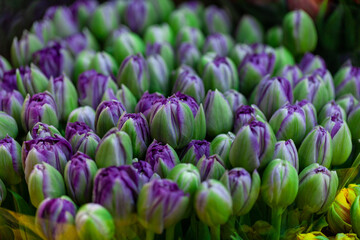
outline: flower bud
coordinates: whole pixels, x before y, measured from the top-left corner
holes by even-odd
[[[357,234],[360,234],[360,225],[357,219],[359,218],[360,214],[360,208],[359,210],[360,204],[359,206],[360,200],[360,196],[357,196],[352,205],[350,211],[350,217],[352,226],[352,230]]]
[[[80,135],[77,139],[73,138],[73,139],[72,143],[74,152],[76,152],[78,151],[83,153],[94,159],[95,157],[96,150],[101,140],[99,136],[97,136],[94,132],[90,131]]]
[[[226,170],[225,171],[225,166],[221,157],[216,154],[208,157],[204,156],[199,160],[196,166],[199,170],[201,178],[201,181],[205,181],[210,179],[214,179],[219,180]]]
[[[273,78],[264,78],[260,83],[257,88],[255,100],[256,104],[264,114],[268,119],[281,107],[287,103],[292,103],[293,99],[293,94],[290,82],[286,79],[281,77],[275,77]]]
[[[203,48],[203,53],[211,52],[215,52],[218,55],[222,57],[226,57],[231,49],[232,49],[234,44],[233,39],[229,36],[224,34],[218,33],[213,33],[215,34],[208,35],[208,36],[205,41]]]
[[[212,179],[206,181],[201,183],[196,193],[195,200],[195,208],[197,215],[201,221],[210,226],[217,226],[226,223],[232,213],[233,206],[232,198],[229,192],[219,181]],[[218,206],[215,209],[214,206]]]
[[[194,98],[199,105],[203,100],[205,96],[205,94],[204,85],[202,80],[197,74],[192,72],[189,70],[184,70],[177,77],[172,90],[173,93],[180,92]]]
[[[327,117],[331,117],[333,115],[338,115],[342,120],[346,120],[346,114],[344,110],[333,100],[325,104],[321,110],[318,115],[318,120],[319,122],[323,122]]]
[[[59,120],[58,119],[57,107],[56,103],[54,99],[50,93],[46,91],[46,92],[34,94],[31,98],[29,94],[28,94],[24,102],[21,113],[22,123],[23,127],[25,131],[29,131],[36,123],[40,122],[44,123],[58,127]]]
[[[249,106],[245,105],[242,105],[236,110],[234,118],[234,132],[236,133],[244,126],[250,123],[255,120],[263,122],[267,120],[266,119],[262,112],[256,107],[256,105]]]
[[[326,86],[328,90],[329,96],[330,94],[330,99],[334,99],[335,97],[335,88],[333,78],[330,72],[325,68],[318,68],[313,71],[312,75],[317,75],[321,77],[325,83]]]
[[[229,89],[229,90],[223,93],[224,96],[228,102],[232,109],[234,115],[236,111],[240,106],[244,105],[247,105],[247,101],[244,95],[243,95],[239,92],[233,89]]]
[[[31,131],[29,131],[26,137],[26,140],[30,140],[35,139],[49,137],[56,137],[60,138],[62,137],[60,133],[54,126],[50,125],[40,122],[39,122],[35,124]]]
[[[98,6],[98,5],[97,1],[93,0],[89,0],[91,1],[75,1],[72,5],[71,3],[70,8],[73,14],[77,20],[79,24],[80,28],[84,27],[91,16]]]
[[[89,64],[89,70],[90,68],[93,72],[94,70],[97,72],[106,76],[110,76],[115,82],[117,72],[118,70],[118,65],[115,59],[109,54],[105,52],[97,52],[93,57]]]
[[[301,10],[292,11],[287,13],[284,18],[282,27],[283,29],[283,40],[284,46],[288,48],[293,54],[300,55],[304,53],[313,51],[316,47],[317,43],[317,34],[314,23],[310,17],[305,11]]]
[[[139,36],[134,33],[130,32],[124,32],[126,33],[122,33],[116,38],[114,40],[111,47],[112,47],[113,55],[116,60],[118,64],[121,64],[124,60],[126,57],[140,53],[144,54],[145,50],[145,45],[143,41]]]
[[[192,140],[183,151],[181,161],[183,163],[190,163],[196,166],[198,162],[204,155],[207,157],[210,155],[210,144],[208,141],[204,140]]]
[[[51,78],[48,85],[48,90],[52,95],[57,105],[57,110],[60,118],[65,121],[67,120],[71,112],[78,107],[78,95],[75,87],[69,78],[65,75],[61,75],[61,76],[55,78]]]
[[[241,43],[250,44],[255,43],[259,43],[263,42],[263,38],[264,32],[263,27],[259,21],[257,19],[250,15],[244,15],[240,20],[240,21],[237,27],[236,34],[236,41]]]
[[[171,44],[173,44],[174,40],[174,35],[171,28],[170,27],[167,23],[163,23],[159,25],[152,25],[147,28],[144,35],[144,39],[145,43],[152,43],[152,44],[156,42],[167,42]]]
[[[53,25],[56,30],[56,34],[61,37],[66,37],[76,33],[79,29],[78,23],[76,18],[73,14],[70,8],[63,6],[57,7],[59,6],[55,6],[47,9],[44,16],[45,19],[49,19],[51,20]]]
[[[148,162],[140,160],[136,162],[133,161],[132,166],[136,169],[140,179],[140,189],[141,189],[143,185],[151,181],[157,176],[160,178],[156,173],[155,174],[152,167]]]
[[[233,142],[235,138],[235,135],[231,132],[226,133],[228,134],[221,134],[215,137],[212,141],[210,145],[210,154],[212,155],[216,154],[220,156],[221,160],[222,159],[226,169],[231,169],[231,164],[229,160],[230,149]]]
[[[134,157],[138,157],[140,158],[144,157],[147,149],[147,147],[150,141],[150,133],[148,123],[146,119],[143,114],[139,113],[134,113],[128,114],[126,113],[121,116],[118,124],[118,128],[122,131],[126,132],[129,136],[131,140],[132,144],[133,152]]]
[[[326,212],[335,198],[338,185],[338,177],[336,171],[329,171],[327,168],[316,163],[313,163],[305,168],[299,175],[299,188],[298,195],[296,200],[296,204],[299,209],[302,209],[310,213],[315,213],[320,214]]]
[[[312,53],[306,53],[302,58],[298,66],[300,68],[304,75],[312,74],[315,70],[320,68],[322,69],[326,69],[326,64],[324,60],[321,56],[317,55],[313,55]]]
[[[17,142],[12,138],[7,135],[6,137],[0,140],[0,165],[2,166],[0,170],[0,179],[8,185],[15,185],[21,182],[23,175],[23,171],[21,159],[21,147],[18,142]]]
[[[71,144],[74,149],[74,143],[77,142],[81,135],[89,132],[93,132],[93,131],[86,123],[77,121],[75,122],[68,122],[65,131],[65,137]]]
[[[153,6],[150,2],[138,0],[134,0],[136,1],[129,1],[125,9],[125,22],[133,32],[135,32],[141,34],[146,30],[146,28],[154,24],[157,20],[157,18],[155,10]]]
[[[95,163],[90,157],[83,153],[77,152],[67,163],[65,167],[64,174],[64,178],[68,195],[69,195],[74,202],[80,205],[84,204],[88,202],[91,202],[93,186],[93,182],[97,169],[97,167]]]
[[[0,180],[0,207],[2,203],[6,198],[7,192],[5,185],[1,179]]]
[[[201,57],[201,54],[197,47],[191,43],[186,42],[180,44],[177,50],[177,64],[180,65],[184,64],[185,65],[192,66],[196,66],[196,65]]]
[[[85,107],[81,107],[77,108],[71,112],[68,119],[68,123],[73,122],[82,122],[84,123],[93,130],[95,130],[95,112],[92,108],[88,106],[83,106]]]
[[[282,68],[282,69],[279,75],[284,78],[288,80],[293,88],[295,87],[295,86],[303,76],[303,74],[301,70],[300,70],[298,66],[286,65]]]
[[[169,75],[170,75],[166,64],[163,58],[159,55],[151,55],[153,56],[149,56],[146,60],[148,66],[149,72],[149,76],[150,80],[149,89],[150,92],[157,92],[162,93],[166,95],[169,91],[170,86],[169,85]]]
[[[234,168],[229,171],[226,171],[220,180],[221,182],[227,189],[231,194],[233,205],[233,214],[237,216],[241,216],[247,214],[251,210],[255,203],[259,195],[260,189],[260,176],[256,170],[250,175],[245,169],[241,168]]]
[[[360,67],[359,67],[345,65],[345,66],[341,67],[335,75],[334,77],[334,81],[336,97],[338,98],[347,94],[352,94],[358,101],[360,98],[360,90],[359,86],[360,78]]]
[[[84,29],[82,32],[76,33],[64,39],[63,42],[64,45],[73,56],[76,56],[85,50],[92,50],[96,51],[100,48],[95,38],[90,32],[88,29]]]
[[[292,139],[285,141],[280,141],[276,143],[274,152],[273,159],[280,159],[285,160],[291,163],[292,166],[298,171],[299,171],[299,161],[298,152],[294,143]]]
[[[14,118],[18,126],[21,126],[21,111],[24,100],[23,96],[18,91],[14,90],[10,92],[4,91],[6,90],[1,90],[0,93],[0,111],[3,111]]]
[[[75,230],[75,222],[76,206],[68,197],[64,196],[60,198],[48,198],[41,202],[37,210],[35,219],[35,223],[38,228],[42,233],[46,239],[76,239],[76,235],[73,231]]]
[[[20,67],[20,68],[16,70],[16,77],[17,87],[19,91],[24,97],[28,93],[31,95],[45,91],[47,87],[49,82],[47,78],[36,66],[32,65],[31,64],[31,68],[27,67]]]
[[[102,139],[97,148],[95,158],[96,164],[99,168],[103,168],[111,166],[115,166],[128,165],[132,163],[133,155],[131,139],[128,134],[116,128],[112,128],[114,129],[109,130],[106,134]]]
[[[202,49],[203,45],[205,41],[205,38],[201,30],[197,28],[194,28],[186,26],[180,29],[176,37],[176,46],[180,46],[181,44],[186,42],[191,43],[199,49]]]
[[[195,193],[199,186],[201,181],[200,176],[199,170],[192,164],[188,163],[180,163],[175,166],[170,172],[168,176],[169,179],[172,180],[178,184],[178,187],[186,193],[190,194],[190,197],[194,197]]]
[[[17,72],[21,73],[19,74],[26,73],[23,71],[17,71],[17,69],[13,69],[6,71],[3,73],[3,77],[0,78],[0,85],[1,89],[8,92],[11,91],[18,90],[17,83]]]
[[[0,112],[0,139],[2,139],[9,135],[10,137],[15,138],[17,137],[18,133],[18,127],[16,122],[14,118],[6,113],[1,111]]]
[[[168,22],[174,33],[177,35],[180,30],[184,27],[190,27],[197,28],[199,29],[201,24],[199,19],[195,12],[192,11],[186,8],[178,8],[178,9],[174,11],[170,14]]]
[[[304,100],[298,101],[297,100],[295,104],[299,106],[304,110],[306,121],[306,130],[305,137],[317,124],[317,115],[316,110],[312,103],[305,99]]]
[[[266,204],[272,208],[279,208],[284,210],[291,204],[295,201],[298,191],[299,180],[297,170],[293,167],[291,163],[287,161],[279,159],[275,159],[269,163],[265,170],[263,174],[261,188],[261,194]]]
[[[178,185],[173,181],[165,179],[156,179],[144,185],[139,194],[139,197],[137,205],[138,219],[141,224],[146,230],[161,234],[164,229],[175,226],[175,224],[181,220],[185,214],[189,203],[189,199],[188,194],[185,194],[183,190],[179,189]]]
[[[293,56],[290,51],[286,48],[282,46],[281,46],[274,49],[275,57],[275,63],[273,73],[277,76],[286,65],[293,65],[295,64],[295,60]]]
[[[127,52],[126,48],[127,43],[126,45],[127,40],[136,40],[132,38],[134,37],[141,42],[141,44],[144,50],[144,44],[141,38],[136,34],[132,32],[131,31],[127,26],[123,25],[120,24],[120,26],[111,32],[107,38],[106,39],[104,46],[104,50],[110,54],[115,56],[113,57],[118,61],[114,51],[115,44],[119,47],[121,46],[120,42],[125,44],[120,48],[126,52]],[[123,5],[124,2],[118,2],[118,4]],[[123,39],[122,36],[127,36]],[[133,47],[128,46],[127,47],[131,48]],[[131,53],[131,49],[127,49],[130,51]],[[130,38],[126,37],[130,36]],[[117,42],[118,44],[115,43]]]
[[[208,136],[214,137],[219,134],[224,133],[231,131],[233,123],[233,115],[232,110],[229,104],[225,98],[222,93],[217,90],[213,91],[209,90],[204,101],[204,107],[206,119],[206,131]]]
[[[350,113],[358,104],[358,100],[351,94],[346,94],[339,98],[337,98],[336,103],[337,104],[345,111],[347,117],[348,115],[348,118]]]
[[[96,110],[95,121],[95,126],[97,134],[101,137],[105,135],[110,129],[116,126],[118,121],[123,113],[125,113],[125,108],[121,102],[114,100],[110,100],[112,101],[104,101],[100,103]]]
[[[154,140],[150,145],[147,150],[145,160],[147,162],[151,165],[154,171],[155,172],[161,176],[159,177],[165,178],[168,174],[172,168],[180,162],[177,154],[173,148],[168,144],[165,144],[161,142]]]
[[[360,139],[360,129],[359,125],[360,117],[360,105],[358,105],[355,107],[349,112],[348,119],[347,123],[351,133],[352,139],[356,141],[358,139]]]
[[[0,55],[0,78],[2,79],[4,75],[5,72],[11,70],[11,66],[7,59]]]
[[[173,48],[170,44],[166,42],[160,43],[156,42],[156,43],[146,45],[146,56],[148,57],[154,55],[159,55],[162,57],[166,64],[168,68],[169,73],[170,72],[174,69],[175,55]]]
[[[305,136],[306,128],[306,122],[305,113],[303,109],[297,105],[293,105],[287,104],[280,108],[274,113],[269,121],[269,123],[273,130],[278,140],[287,140],[292,139],[296,145],[300,145],[302,141]]]
[[[275,136],[272,130],[268,124],[258,121],[252,121],[251,123],[242,127],[238,132],[231,146],[229,158],[230,162],[233,167],[241,167],[245,169],[250,172],[258,168],[263,168],[272,159],[276,142]]]
[[[53,23],[50,19],[45,18],[45,19],[40,20],[33,22],[31,29],[31,32],[37,36],[40,41],[44,44],[46,44],[56,36],[55,29],[55,27]]]
[[[159,21],[163,22],[168,20],[169,16],[173,10],[174,10],[175,6],[174,2],[170,0],[151,0],[150,2],[153,4],[155,11],[156,14],[159,20]]]
[[[32,54],[39,50],[43,47],[43,45],[36,35],[29,32],[25,30],[22,34],[21,38],[15,37],[12,42],[11,49],[10,47],[11,61],[13,66],[16,67],[24,66],[28,64],[31,60],[32,56]]]
[[[113,3],[107,3],[99,5],[93,13],[89,20],[89,28],[96,38],[102,42],[103,42],[110,33],[113,30],[117,28],[118,24],[118,17]]]
[[[137,101],[135,97],[132,93],[125,85],[121,85],[121,87],[116,93],[116,97],[124,106],[126,110],[126,112],[131,113],[135,112],[135,108],[137,104]]]
[[[89,69],[90,63],[94,56],[95,56],[95,52],[89,50],[85,50],[80,53],[77,56],[74,63],[73,76],[73,84],[77,86],[78,79],[80,75],[81,74]]]
[[[229,54],[230,59],[232,60],[237,67],[240,65],[247,55],[249,55],[253,54],[253,50],[250,45],[237,43],[232,49]]]
[[[275,26],[270,28],[269,28],[266,33],[265,40],[266,44],[270,45],[272,47],[278,47],[282,45],[283,35],[283,31],[281,27],[279,26]]]
[[[165,100],[165,97],[162,95],[158,93],[154,93],[150,94],[146,91],[141,97],[138,102],[135,108],[135,112],[140,113],[141,113],[148,119],[150,115],[151,111],[151,109],[154,104],[158,99],[161,100]]]
[[[343,164],[347,160],[351,153],[352,149],[351,133],[348,126],[346,122],[342,120],[340,116],[335,114],[330,117],[326,118],[322,123],[325,129],[330,133],[332,140],[333,147],[333,151],[332,164],[336,166]]]
[[[225,10],[218,7],[214,5],[210,5],[205,9],[204,18],[205,23],[206,21],[205,28],[207,33],[210,34],[217,33],[230,34],[231,30],[232,30],[231,21],[229,16]]]
[[[29,176],[28,182],[28,186],[31,203],[37,208],[44,199],[49,198],[53,198],[60,197],[66,193],[64,181],[62,176],[59,171],[47,163],[43,162],[35,165]]]

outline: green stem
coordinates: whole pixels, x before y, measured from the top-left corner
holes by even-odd
[[[146,240],[153,240],[154,238],[154,232],[147,230],[146,233]]]
[[[172,226],[166,229],[166,240],[174,240],[175,226],[176,225]]]
[[[280,239],[281,221],[282,214],[282,210],[278,208],[272,208],[272,211],[271,222],[274,229],[274,231],[271,238],[273,240],[278,240]]]
[[[211,235],[211,240],[220,240],[220,225],[216,226],[214,226],[210,227]]]

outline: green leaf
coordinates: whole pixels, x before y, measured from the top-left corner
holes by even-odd
[[[23,214],[30,215],[35,215],[35,213],[36,209],[31,205],[28,204],[20,195],[13,191],[9,189],[8,188],[8,192],[12,195],[15,207],[16,212]]]
[[[360,169],[360,155],[359,153],[352,165],[351,168],[342,169],[338,169],[336,170],[339,180],[338,192],[336,193],[338,194],[339,191],[353,181],[358,174]]]

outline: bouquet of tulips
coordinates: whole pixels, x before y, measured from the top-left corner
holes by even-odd
[[[10,60],[0,56],[0,205],[0,237],[6,239],[122,239],[126,240],[141,239],[245,239],[357,239],[360,232],[360,182],[358,176],[360,161],[360,68],[347,61],[334,75],[327,69],[325,60],[314,52],[318,42],[318,32],[312,19],[304,10],[289,11],[282,20],[282,26],[271,27],[266,33],[260,22],[252,15],[244,15],[236,25],[226,10],[213,5],[205,6],[200,2],[186,2],[176,7],[171,0],[121,0],[102,3],[78,0],[70,6],[50,7],[41,20],[34,22],[32,28],[13,40]]]

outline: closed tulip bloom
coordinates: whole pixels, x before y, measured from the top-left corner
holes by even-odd
[[[77,85],[77,82],[80,75],[82,73],[88,70],[90,65],[91,60],[92,60],[95,55],[95,52],[91,50],[85,50],[80,53],[79,53],[75,59],[73,73],[73,78],[72,78],[74,85],[78,86]]]
[[[116,128],[112,128],[114,129],[109,130],[106,134],[102,139],[97,148],[95,158],[96,164],[99,168],[103,168],[111,166],[116,166],[127,165],[131,164],[133,157],[132,145],[131,140],[128,134]]]
[[[345,112],[347,117],[350,113],[358,104],[358,100],[351,94],[347,94],[339,98],[337,98],[336,102]]]
[[[30,140],[35,139],[49,137],[62,137],[60,133],[54,126],[50,125],[41,122],[37,122],[39,123],[36,123],[32,129],[32,130],[29,131],[27,135],[26,140]]]
[[[177,77],[172,90],[173,93],[180,92],[189,96],[193,97],[199,105],[201,103],[205,96],[205,94],[204,85],[202,80],[197,74],[192,72],[189,70],[184,70]]]
[[[327,87],[329,95],[330,95],[330,99],[335,99],[335,88],[333,78],[330,72],[325,68],[318,68],[313,71],[312,75],[317,75],[321,77],[325,83],[326,87]]]
[[[15,90],[8,92],[3,90],[1,91],[0,92],[0,111],[2,111],[13,117],[18,125],[19,126],[21,126],[21,112],[24,100],[24,99],[20,92],[19,92]]]
[[[109,54],[105,52],[97,52],[93,57],[89,64],[89,69],[95,70],[97,72],[111,77],[114,81],[116,80],[116,76],[118,69],[118,65],[115,59]]]
[[[147,62],[149,70],[150,81],[149,90],[151,92],[158,92],[167,95],[170,89],[169,78],[170,73],[169,72],[166,64],[163,58],[159,55],[152,55],[147,58]]]
[[[188,163],[181,163],[177,165],[170,171],[168,177],[171,181],[172,180],[177,183],[179,188],[183,190],[186,193],[190,194],[190,197],[194,197],[194,195],[199,186],[201,181],[200,176],[199,170],[192,164]]]
[[[229,56],[230,58],[238,68],[239,64],[240,65],[247,55],[249,55],[253,54],[253,50],[250,45],[238,43],[234,45],[234,46],[230,51]]]
[[[276,143],[273,158],[276,159],[280,159],[285,160],[291,163],[292,166],[298,171],[299,171],[299,158],[297,149],[293,140],[291,138],[290,140],[284,141],[280,141]]]
[[[300,172],[299,177],[299,188],[298,195],[296,200],[296,204],[298,208],[311,213],[315,213],[320,214],[326,212],[335,198],[338,185],[338,177],[336,171],[329,171],[327,168],[316,163],[313,163]],[[318,194],[311,194],[315,192]]]
[[[44,16],[45,19],[50,19],[56,30],[56,34],[60,36],[61,37],[66,37],[71,35],[79,31],[79,26],[76,18],[73,14],[70,8],[63,6],[57,7],[59,6],[55,6],[47,9]]]
[[[47,78],[36,66],[32,65],[30,66],[32,67],[20,67],[20,68],[16,70],[16,76],[17,88],[22,95],[25,96],[28,94],[32,95],[45,91],[49,82]]]
[[[88,202],[91,202],[92,198],[93,182],[95,175],[97,171],[97,167],[94,161],[90,157],[83,153],[77,152],[69,161],[66,165],[64,172],[64,178],[66,186],[67,192],[71,198],[74,202],[80,205],[84,204]]]
[[[226,11],[214,5],[211,5],[205,9],[204,16],[204,21],[207,23],[205,24],[206,32],[209,34],[215,33],[219,33],[230,34],[230,33],[232,29],[230,18]]]
[[[186,26],[182,28],[181,28],[179,32],[176,37],[176,46],[180,46],[181,44],[186,42],[191,43],[197,47],[198,49],[202,49],[203,45],[205,41],[205,38],[201,30],[197,28],[194,28]]]
[[[262,112],[253,105],[251,106],[245,105],[241,105],[236,111],[234,115],[234,133],[236,133],[244,126],[250,123],[255,120],[260,121],[266,121],[266,119]]]
[[[203,48],[203,53],[212,52],[214,52],[218,55],[222,57],[226,57],[232,48],[234,44],[233,40],[230,36],[223,34],[219,33],[215,33],[210,35],[206,38]]]
[[[63,138],[45,137],[47,138],[32,139],[34,140],[24,141],[22,147],[22,162],[25,174],[25,180],[28,181],[29,176],[32,170],[36,164],[44,162],[47,163],[55,168],[62,174],[64,173],[64,169],[67,162],[72,156],[72,149],[70,144]]]
[[[131,113],[135,112],[135,109],[137,104],[137,100],[130,90],[124,85],[121,85],[121,87],[116,93],[116,97],[124,106],[126,110],[126,112]],[[144,92],[143,97],[145,94]]]
[[[163,24],[156,25],[152,25],[147,28],[144,35],[144,39],[145,43],[165,42],[167,42],[171,44],[173,44],[174,40],[174,35],[172,30],[168,24],[166,23],[161,23]]]
[[[153,104],[159,99],[163,99],[164,101],[165,97],[164,96],[158,93],[153,93],[151,94],[146,91],[141,97],[138,102],[135,108],[135,112],[140,113],[142,113],[148,120]]]
[[[283,67],[280,73],[280,76],[283,77],[288,80],[293,88],[294,88],[299,81],[303,76],[303,74],[299,67],[297,66],[287,65]]]
[[[360,69],[359,67],[344,65],[346,66],[341,67],[335,75],[334,77],[334,81],[336,97],[338,98],[345,95],[350,93],[351,94],[358,100],[360,99],[360,89],[359,85],[360,79]]]
[[[183,151],[182,154],[181,162],[184,163],[190,163],[196,166],[198,162],[204,155],[207,157],[210,155],[210,144],[208,141],[204,140],[192,140]]]
[[[326,118],[336,114],[337,115],[343,120],[346,120],[346,114],[343,108],[336,103],[336,102],[332,100],[326,104],[324,106],[321,110],[318,115],[318,120],[320,123],[324,121]]]
[[[189,27],[200,28],[201,24],[200,20],[197,14],[189,9],[185,8],[179,8],[172,12],[169,17],[168,21],[174,33],[176,34],[184,27]]]
[[[103,42],[110,33],[113,30],[117,28],[119,20],[118,17],[114,3],[105,3],[99,6],[98,6],[91,16],[88,23],[89,23],[89,28],[90,30],[99,41]]]
[[[286,65],[293,65],[295,64],[295,60],[293,56],[290,51],[286,48],[282,46],[281,46],[274,49],[275,59],[275,64],[273,72],[273,74],[278,75],[281,71]]]
[[[0,78],[3,78],[4,72],[9,71],[11,68],[11,66],[7,59],[0,55]]]
[[[312,53],[306,53],[301,60],[299,64],[299,67],[304,74],[305,75],[313,73],[315,70],[320,68],[322,69],[326,69],[326,64],[324,60],[321,56],[317,55],[313,55]]]
[[[141,189],[143,185],[151,181],[157,177],[159,177],[153,170],[153,168],[150,163],[140,160],[136,162],[131,163],[133,164],[131,165],[136,169],[140,179],[141,184],[140,189]]]
[[[28,95],[27,96],[24,102],[21,113],[22,125],[25,131],[29,131],[36,123],[41,122],[58,127],[59,120],[58,119],[57,105],[54,99],[50,93],[46,91],[46,92],[36,94],[32,96]]]
[[[282,45],[283,35],[283,31],[281,27],[282,26],[274,26],[269,29],[268,29],[266,33],[265,40],[266,44],[270,45],[272,47],[278,47]]]
[[[230,150],[232,144],[235,138],[235,135],[231,132],[226,133],[228,134],[220,134],[213,139],[210,145],[210,154],[213,155],[215,154],[219,155],[223,162],[226,168],[227,169],[231,169],[231,164],[229,160]]]
[[[154,172],[156,172],[161,177],[165,178],[174,166],[178,164],[180,162],[177,154],[173,148],[170,145],[154,140],[150,145],[147,150],[145,160],[147,162],[153,167]]]
[[[4,138],[9,135],[10,137],[15,138],[17,137],[18,133],[18,127],[15,119],[11,116],[4,112],[0,111],[0,139]]]
[[[1,86],[2,90],[9,91],[18,90],[17,83],[17,74],[20,73],[20,75],[25,73],[25,71],[19,71],[16,69],[10,69],[12,70],[5,71],[0,79]],[[21,77],[23,77],[22,75]]]
[[[358,122],[359,124],[360,116],[360,105],[358,105],[352,109],[349,114],[347,123],[351,133],[352,139],[355,140],[359,139],[360,135],[360,128]]]
[[[35,34],[29,33],[29,32],[25,30],[20,38],[16,37],[13,39],[12,44],[10,49],[11,61],[13,66],[16,67],[24,66],[28,64],[31,60],[32,56],[32,54],[39,50],[43,47],[43,43],[41,41]]]
[[[62,175],[55,168],[48,164],[44,162],[45,163],[36,164],[30,174],[28,181],[28,186],[31,203],[37,208],[44,199],[49,198],[53,198],[60,197],[66,193],[64,181]]]
[[[139,36],[129,31],[120,30],[120,28],[117,32],[116,29],[113,34],[114,38],[111,44],[111,41],[107,40],[109,46],[107,51],[114,56],[118,64],[121,64],[124,59],[129,56],[132,55],[140,53],[144,54],[145,50],[145,45],[143,41]]]
[[[219,180],[221,177],[225,172],[226,171],[225,166],[221,157],[216,154],[208,157],[204,156],[199,160],[196,166],[199,170],[201,178],[201,181],[205,181],[210,179],[214,179]]]
[[[164,60],[168,68],[169,73],[170,72],[174,69],[175,61],[175,53],[173,48],[171,44],[166,42],[158,43],[160,42],[154,42],[156,43],[146,45],[146,50],[145,52],[147,57],[151,56],[152,55],[160,55]]]
[[[177,64],[179,65],[183,64],[191,66],[196,66],[196,65],[201,57],[201,54],[197,47],[191,43],[186,42],[180,44],[177,50]]]
[[[243,105],[247,105],[247,100],[244,95],[237,91],[233,89],[231,89],[223,93],[224,96],[228,102],[231,108],[235,116],[236,111],[239,107]]]
[[[93,0],[89,0],[91,1],[76,1],[72,4],[70,6],[70,10],[71,10],[73,15],[77,18],[78,23],[80,27],[81,28],[85,26],[90,17],[96,9],[98,6],[98,5],[97,1]]]
[[[63,43],[65,46],[71,53],[74,57],[80,53],[85,50],[92,50],[96,51],[100,48],[95,38],[90,32],[88,29],[84,29],[82,32],[76,33],[64,39]]]
[[[74,143],[78,141],[76,140],[82,135],[89,132],[93,132],[93,131],[87,124],[83,122],[76,121],[74,122],[68,122],[65,131],[65,138],[74,146],[73,142]]]
[[[12,138],[8,136],[0,140],[0,163],[2,167],[0,170],[0,179],[9,185],[14,185],[20,183],[22,179],[23,175],[23,168],[21,160],[21,147],[18,142],[17,142]]]
[[[306,130],[305,137],[317,124],[317,112],[313,104],[307,100],[306,99],[299,101],[298,102],[297,100],[295,104],[299,106],[303,109],[305,113],[306,123]]]
[[[137,33],[144,33],[145,29],[153,24],[157,21],[157,18],[155,10],[152,4],[149,2],[138,0],[129,2],[128,3],[125,9],[125,22],[129,27],[131,30]],[[137,13],[141,12],[141,14]]]
[[[95,126],[97,134],[101,137],[105,135],[107,131],[116,126],[122,114],[126,112],[125,108],[121,102],[114,100],[110,100],[112,101],[104,101],[100,103],[96,110],[95,121]]]
[[[244,15],[240,20],[240,21],[237,27],[236,34],[235,33],[237,42],[248,44],[256,43],[260,43],[263,42],[264,35],[264,31],[263,27],[259,21],[255,18],[250,15]]]
[[[173,10],[174,10],[175,6],[174,2],[170,0],[151,0],[152,5],[153,3],[154,8],[159,20],[161,21],[165,21],[168,20],[169,16]]]
[[[252,171],[258,168],[263,168],[272,159],[276,142],[275,136],[270,126],[266,123],[258,121],[252,121],[251,123],[242,127],[238,132],[230,149],[230,153],[229,158],[230,162],[233,167],[242,167],[248,171]]]
[[[55,35],[55,27],[53,23],[50,19],[45,18],[34,22],[32,25],[31,30],[32,33],[35,34],[42,43],[47,44],[50,40],[54,39]]]

